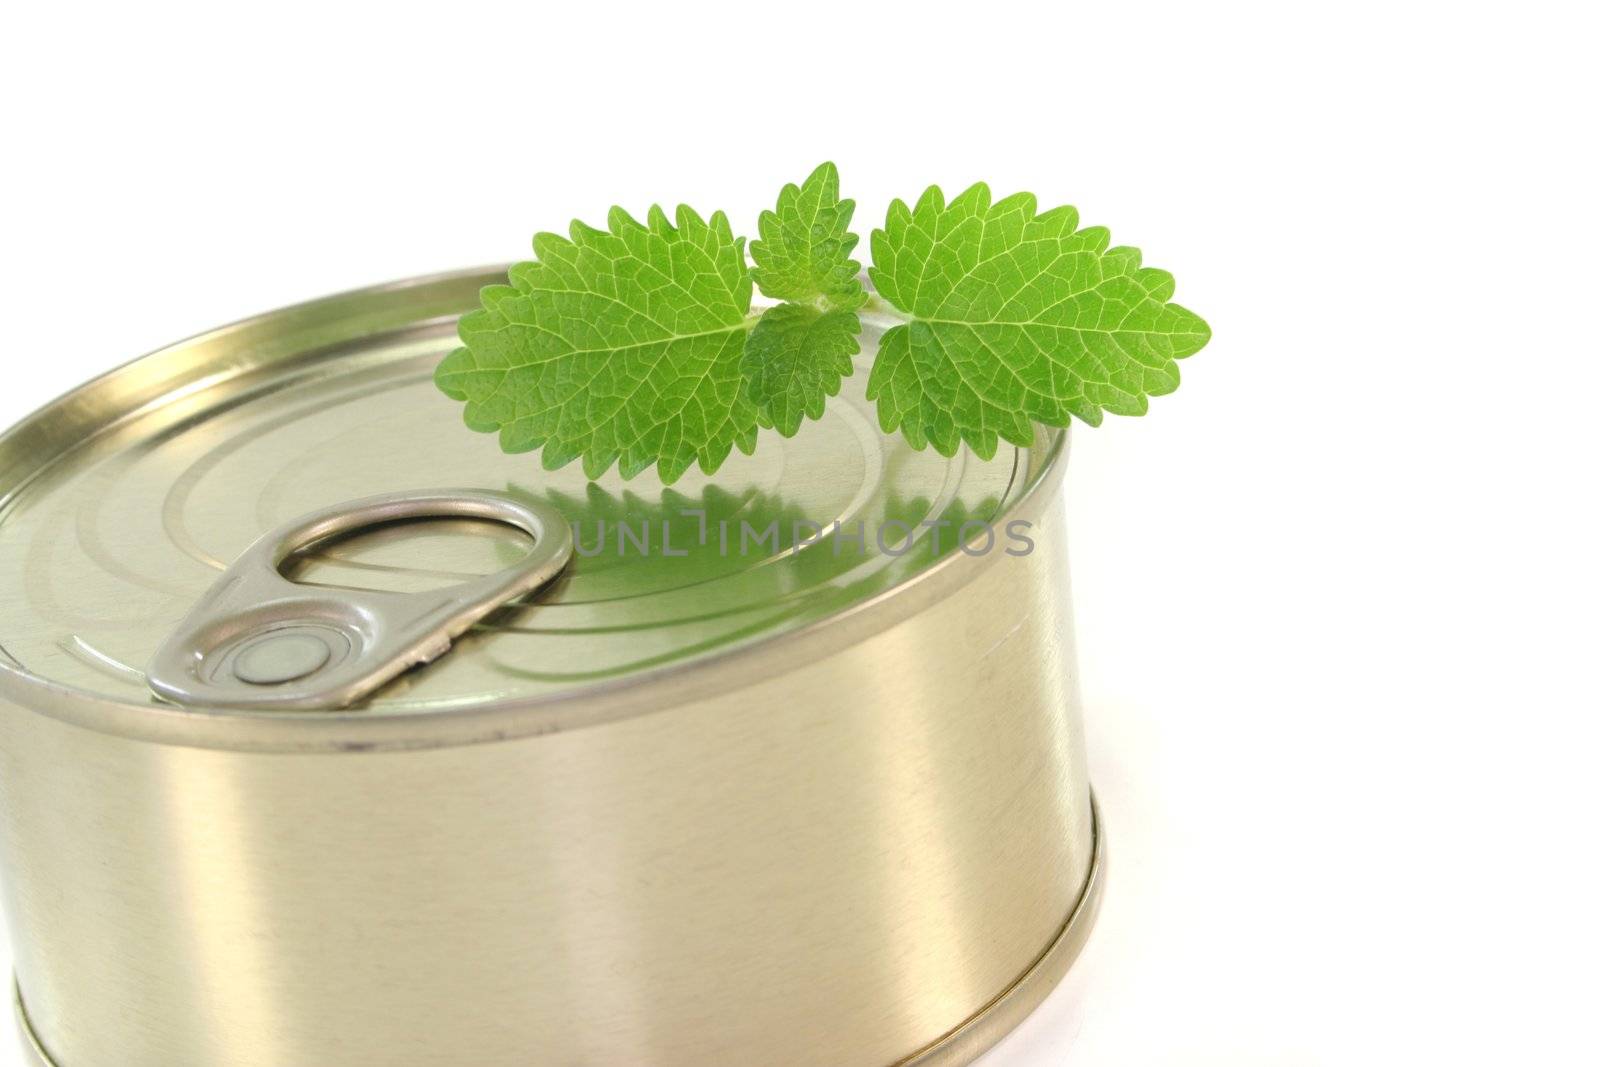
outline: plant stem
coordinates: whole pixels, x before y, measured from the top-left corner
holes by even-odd
[[[859,309],[861,314],[891,319],[900,322],[909,322],[913,316],[908,315],[874,293],[869,295],[868,302]]]

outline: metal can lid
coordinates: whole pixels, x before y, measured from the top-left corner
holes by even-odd
[[[180,742],[192,713],[154,700],[142,671],[159,644],[234,558],[264,532],[304,513],[381,492],[468,485],[554,505],[572,524],[578,553],[561,577],[534,597],[483,621],[437,661],[403,676],[339,721],[419,721],[489,707],[560,707],[576,698],[740,661],[754,648],[829,626],[893,599],[914,580],[946,567],[975,567],[1022,544],[1008,527],[1060,463],[1066,434],[1042,430],[1032,449],[1005,445],[988,461],[963,450],[950,459],[880,432],[865,390],[867,367],[885,323],[865,319],[857,370],[822,416],[789,440],[766,430],[753,456],[735,452],[713,477],[692,470],[670,488],[652,477],[586,479],[578,465],[545,472],[536,455],[503,455],[493,438],[462,429],[459,408],[432,385],[433,366],[455,343],[455,321],[503,271],[479,270],[418,279],[326,298],[225,327],[135,361],[57,400],[0,438],[0,688],[15,700],[116,729],[153,730]],[[441,522],[381,531],[319,549],[293,565],[299,582],[408,591],[444,586],[498,570],[527,547],[520,533],[482,524]],[[319,712],[271,712],[265,717],[329,717]]]

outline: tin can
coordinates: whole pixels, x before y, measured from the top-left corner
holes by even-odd
[[[862,388],[882,322],[865,319],[862,364],[820,421],[672,486],[547,470],[459,427],[459,409],[430,383],[460,315],[503,271],[478,270],[390,284],[267,314],[155,352],[56,400],[0,439],[0,862],[22,1022],[35,1060],[58,1067],[524,1067],[528,1064],[940,1065],[968,1063],[1012,1027],[1064,973],[1091,924],[1101,862],[1075,689],[1064,533],[1056,504],[1067,435],[1041,429],[1033,447],[947,459],[880,434]],[[360,628],[380,614],[516,572],[526,581],[501,608],[480,595],[436,643],[412,641],[358,701],[211,702],[159,684],[165,648],[180,664],[221,663],[189,679],[263,693],[390,638]],[[263,533],[297,528],[308,542],[262,558],[333,612],[289,633],[280,617],[245,636],[195,614],[255,611],[231,581]],[[553,535],[514,518],[554,514],[571,526],[570,562],[522,563]],[[360,511],[374,529],[324,521],[376,493],[411,510]],[[443,485],[504,514],[449,507],[420,524]]]

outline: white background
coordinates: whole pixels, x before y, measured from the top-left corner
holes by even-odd
[[[525,255],[530,233],[657,200],[726,209],[746,233],[781,185],[834,158],[865,230],[933,180],[953,192],[974,179],[1070,204],[1178,276],[1178,299],[1210,319],[1216,337],[1150,415],[1078,434],[1067,489],[1094,778],[1110,825],[1110,887],[1093,942],[1062,987],[982,1065],[1595,1063],[1597,739],[1596,428],[1600,400],[1594,32],[1570,5],[1008,4],[659,6],[637,12],[591,3],[475,10],[470,4],[155,8],[12,5],[0,30],[5,158],[0,290],[6,307],[0,421],[7,424],[67,387],[145,350],[240,316],[352,286]]]

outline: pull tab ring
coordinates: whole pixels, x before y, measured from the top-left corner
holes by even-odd
[[[573,552],[573,535],[565,518],[550,506],[475,489],[391,493],[339,505],[297,519],[255,541],[202,597],[154,655],[147,671],[148,684],[159,697],[183,705],[264,709],[336,709],[355,704],[413,666],[431,661],[448,650],[455,638],[492,611],[547,584],[565,567]],[[281,568],[292,555],[322,542],[388,523],[430,518],[466,518],[503,523],[521,530],[535,540],[531,554],[505,570],[446,589],[417,594],[304,586],[283,576]]]

